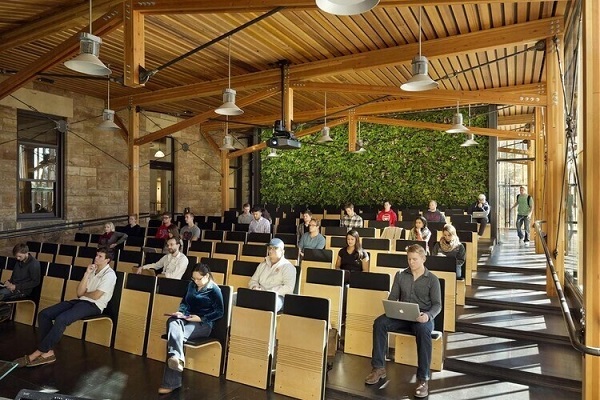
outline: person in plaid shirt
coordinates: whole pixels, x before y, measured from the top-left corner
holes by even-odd
[[[348,203],[344,206],[345,214],[341,220],[341,226],[349,229],[356,228],[363,228],[363,222],[362,217],[355,213],[353,203]]]

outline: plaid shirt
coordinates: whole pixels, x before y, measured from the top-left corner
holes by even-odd
[[[362,228],[363,226],[363,219],[359,215],[355,213],[352,217],[347,216],[349,215],[344,215],[344,216],[341,221],[341,226],[349,228]]]

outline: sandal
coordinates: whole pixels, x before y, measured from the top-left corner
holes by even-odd
[[[38,357],[34,360],[29,362],[26,366],[29,367],[33,367],[46,364],[52,363],[56,361],[56,357],[55,355],[51,355],[47,357],[40,356]]]

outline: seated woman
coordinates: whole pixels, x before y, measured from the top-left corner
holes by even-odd
[[[430,200],[428,206],[428,210],[423,213],[423,215],[428,222],[446,222],[444,215],[438,210],[437,209],[437,202],[434,200]]]
[[[98,243],[98,247],[108,247],[112,249],[124,243],[128,236],[127,234],[115,231],[115,227],[112,222],[108,222],[104,224],[104,233],[99,238]]]
[[[352,229],[347,233],[346,238],[347,246],[343,248],[339,251],[335,266],[336,269],[345,270],[345,283],[349,283],[350,274],[354,272],[368,272],[369,264],[369,257],[367,252],[363,250],[360,241],[360,237],[357,231]]]
[[[456,258],[456,270],[457,278],[462,278],[462,268],[465,262],[466,250],[464,246],[460,241],[457,235],[455,227],[450,224],[446,224],[443,229],[443,235],[439,242],[434,245],[431,255],[451,256]]]
[[[180,387],[182,383],[182,373],[185,365],[184,350],[184,342],[190,339],[208,337],[212,330],[214,322],[221,318],[224,313],[223,297],[220,288],[213,280],[209,267],[205,264],[198,263],[194,268],[191,281],[188,286],[187,292],[182,300],[178,311],[172,314],[167,323],[168,336],[167,347],[168,359],[163,375],[162,384],[158,390],[159,394],[168,394]]]
[[[408,232],[408,240],[425,241],[426,243],[426,251],[428,252],[428,243],[431,236],[431,231],[427,227],[427,221],[424,216],[420,216],[415,219],[414,227]]]
[[[124,228],[123,232],[129,236],[143,237],[142,229],[138,223],[137,224],[137,219],[136,215],[129,215],[128,219],[128,223]]]
[[[326,244],[324,236],[319,233],[319,229],[320,225],[319,221],[315,219],[310,219],[309,226],[309,231],[303,234],[300,239],[298,246],[300,255],[304,257],[304,249],[324,249]]]

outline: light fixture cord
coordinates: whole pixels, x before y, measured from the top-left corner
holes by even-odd
[[[324,126],[328,125],[327,124],[327,92],[325,92],[324,103],[324,110],[325,114],[324,119]]]
[[[228,39],[228,88],[231,88],[231,36],[229,36]]]
[[[422,39],[421,37],[422,33],[421,16],[422,10],[422,6],[420,6],[419,9],[419,57],[421,57],[421,43]]]
[[[107,109],[110,109],[110,75],[107,75]]]
[[[89,33],[92,34],[92,0],[90,0],[89,3]]]

